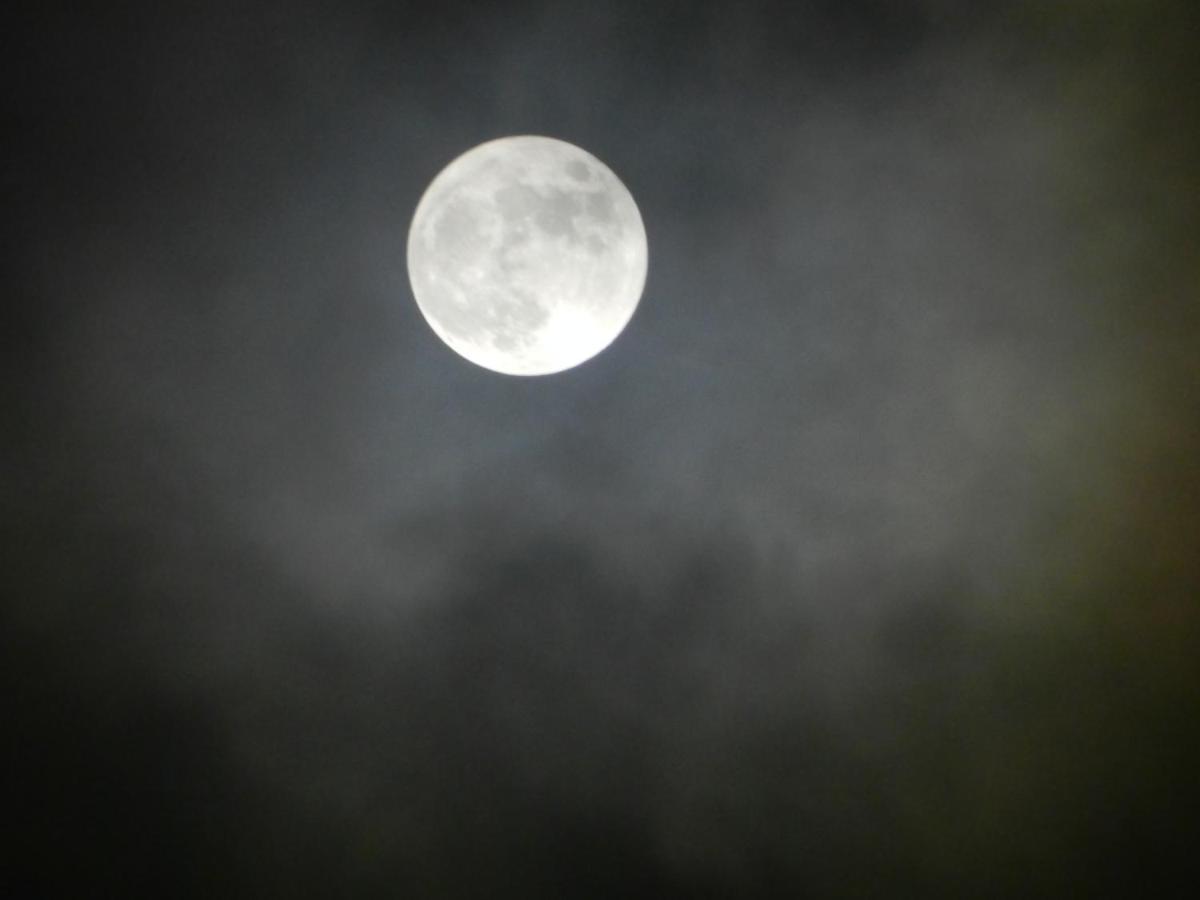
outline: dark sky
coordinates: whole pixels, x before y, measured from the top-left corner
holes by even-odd
[[[199,2],[5,14],[4,238],[0,655],[5,837],[0,892],[8,896],[681,898],[1163,896],[1195,860],[1200,810],[1200,62],[1194,2],[898,2],[465,4]],[[425,186],[452,157],[489,138],[526,132],[561,137],[604,159],[638,199],[650,242],[650,272],[640,310],[615,345],[577,370],[532,380],[495,375],[457,358],[429,330],[411,298],[403,255],[409,219]]]

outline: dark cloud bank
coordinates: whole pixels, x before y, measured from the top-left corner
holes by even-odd
[[[11,23],[7,100],[20,137],[8,149],[3,478],[5,856],[11,896],[622,897],[1166,896],[1193,859],[1197,811],[1198,613],[1197,68],[1189,4],[1063,3],[963,7],[951,3],[567,4],[484,10],[465,5],[129,9],[95,18],[53,9]],[[643,308],[612,349],[582,368],[543,380],[496,377],[453,357],[423,324],[408,291],[402,251],[410,211],[439,166],[471,145],[505,133],[547,133],[583,145],[613,166],[639,201],[652,243]]]

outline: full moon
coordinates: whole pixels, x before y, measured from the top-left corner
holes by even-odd
[[[545,136],[512,136],[484,143],[456,158],[435,177],[418,204],[408,236],[407,265],[416,302],[434,332],[459,355],[490,370],[513,375],[541,375],[564,371],[593,357],[610,344],[630,321],[643,291],[647,270],[647,240],[640,213],[629,191],[605,164],[577,146]]]

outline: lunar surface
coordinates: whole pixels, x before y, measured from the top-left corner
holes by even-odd
[[[514,375],[541,375],[562,371],[590,359],[610,344],[628,323],[639,301],[647,273],[647,242],[641,216],[629,191],[601,161],[578,147],[552,138],[517,135],[481,144],[451,162],[432,182],[417,207],[408,237],[407,258],[409,275],[418,307],[437,335],[462,357],[491,370]]]

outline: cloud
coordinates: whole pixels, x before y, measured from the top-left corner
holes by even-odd
[[[706,895],[1056,893],[1084,882],[1145,884],[1184,857],[1187,770],[1196,748],[1193,380],[1195,323],[1189,229],[1195,132],[1174,109],[1188,100],[1191,51],[1142,11],[1012,6],[967,22],[943,4],[821,4],[627,15],[615,6],[552,4],[503,17],[446,11],[418,22],[401,10],[209,13],[99,31],[50,22],[17,103],[28,126],[12,167],[21,222],[5,384],[3,662],[31,874],[210,895],[461,893]],[[553,133],[607,160],[639,200],[651,241],[648,292],[631,326],[601,358],[553,379],[501,379],[461,363],[429,334],[409,296],[401,251],[415,200],[443,163],[470,145],[505,132]]]

